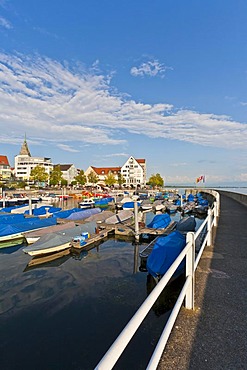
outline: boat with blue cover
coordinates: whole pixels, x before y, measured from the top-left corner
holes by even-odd
[[[147,265],[147,271],[155,278],[159,278],[166,273],[169,268],[184,248],[186,244],[186,237],[178,231],[174,231],[166,236],[162,236],[158,237],[154,245],[151,253],[148,257],[146,267]],[[173,279],[177,277],[183,273],[185,265],[185,261],[182,261],[173,276]]]
[[[126,202],[122,205],[122,209],[125,210],[134,210],[134,206],[135,202],[133,201],[129,201],[131,202]],[[140,207],[141,203],[142,202],[137,202],[137,206]]]
[[[11,217],[12,215],[5,217],[0,217],[0,248],[4,248],[16,245],[22,244],[25,240],[24,232],[47,227],[57,224],[57,220],[52,218],[43,219],[37,218],[39,217],[25,218],[23,215],[15,215],[16,216],[23,216],[24,217]],[[9,221],[8,219],[9,216]]]
[[[182,233],[186,233],[190,231],[193,232],[195,231],[196,226],[196,222],[195,217],[191,216],[185,216],[178,221],[176,226],[176,230],[182,232]]]
[[[163,214],[161,214],[155,215],[151,222],[146,226],[149,228],[160,229],[165,228],[171,223],[171,219],[169,215],[170,214],[165,213]]]

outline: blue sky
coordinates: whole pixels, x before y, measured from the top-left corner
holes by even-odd
[[[51,157],[53,163],[73,163],[79,168],[86,170],[88,166],[122,166],[130,155],[147,160],[148,176],[159,172],[167,184],[193,184],[198,176],[205,175],[207,185],[234,184],[247,184],[247,2],[243,0],[192,0],[188,1],[160,0],[124,1],[114,0],[78,0],[66,1],[0,0],[0,155],[7,155],[12,166],[26,133],[31,155]]]

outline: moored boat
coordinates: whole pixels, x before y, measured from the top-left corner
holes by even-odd
[[[133,201],[129,201],[131,202],[125,202],[122,206],[123,210],[134,210],[134,206],[135,202]],[[137,206],[140,207],[141,203],[139,202],[137,202]]]
[[[70,229],[60,231],[55,233],[51,233],[41,236],[39,240],[33,244],[24,248],[23,252],[28,254],[32,256],[39,256],[60,251],[70,248],[72,239],[78,235],[80,235],[86,231],[87,225],[81,225]]]
[[[187,217],[183,217],[180,221],[179,220],[176,226],[176,230],[177,230],[183,233],[190,232],[191,230],[191,232],[195,231],[196,225],[196,221],[194,217],[192,216],[185,216]]]
[[[69,229],[73,228],[76,226],[75,222],[72,221],[67,223],[62,224],[58,224],[53,226],[51,226],[33,231],[31,231],[24,233],[24,236],[26,240],[27,244],[32,244],[39,240],[42,235],[46,235],[48,233],[52,233]]]
[[[46,219],[40,219],[36,217],[27,219],[23,218],[22,222],[14,222],[16,217],[12,219],[10,216],[10,223],[4,223],[4,218],[2,218],[2,222],[0,226],[0,248],[10,247],[10,246],[22,244],[25,240],[24,232],[35,230],[48,227],[56,224],[58,220],[52,218]]]
[[[185,236],[178,231],[174,231],[166,236],[162,236],[158,237],[154,245],[151,253],[147,259],[147,271],[155,278],[159,278],[166,273],[169,268],[184,248],[186,244],[186,240]],[[177,277],[183,273],[185,264],[186,263],[182,262],[177,269],[173,276],[173,279]]]
[[[169,215],[166,213],[162,214],[155,215],[151,222],[146,226],[149,228],[160,229],[165,228],[171,223],[171,219]]]
[[[123,222],[130,219],[134,216],[133,212],[130,210],[119,210],[118,213],[106,219],[105,222],[107,224],[115,224]]]
[[[95,200],[92,198],[87,198],[83,199],[79,204],[79,207],[82,208],[91,208],[95,207]]]

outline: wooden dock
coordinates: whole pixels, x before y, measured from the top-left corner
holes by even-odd
[[[105,224],[101,224],[99,228],[98,227],[95,234],[91,234],[90,238],[86,239],[84,245],[80,245],[80,241],[71,241],[70,246],[73,250],[79,251],[84,250],[88,250],[99,244],[109,237],[109,236],[113,235],[117,238],[129,238],[134,239],[136,235],[135,234],[135,230],[133,224],[124,223],[126,224],[109,225]],[[147,227],[140,228],[138,234],[141,240],[147,241],[151,239],[152,240],[158,236],[168,234],[173,231],[176,225],[176,222],[172,221],[167,228],[159,229],[145,228]]]
[[[80,245],[80,243],[78,240],[77,242],[71,241],[70,244],[71,249],[74,250],[80,251],[83,250],[88,250],[94,247],[95,247],[95,245],[99,244],[109,237],[112,233],[113,235],[115,231],[115,228],[111,226],[109,227],[108,225],[108,228],[102,230],[98,229],[96,233],[92,234],[91,234],[90,238],[89,238],[85,240],[87,242],[83,245]]]

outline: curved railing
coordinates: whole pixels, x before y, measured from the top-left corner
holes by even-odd
[[[148,365],[146,369],[156,369],[161,357],[176,319],[179,313],[181,307],[184,301],[186,309],[194,309],[194,280],[195,272],[201,256],[206,245],[211,245],[213,238],[213,227],[217,227],[220,205],[220,198],[218,193],[212,190],[203,191],[212,194],[215,200],[212,207],[208,211],[208,215],[196,233],[191,232],[187,233],[186,246],[162,278],[143,303],[129,322],[125,327],[101,360],[95,368],[97,370],[108,370],[112,369],[135,333],[143,321],[157,299],[162,292],[184,258],[186,261],[185,281],[176,303],[170,315],[155,349]],[[205,234],[198,254],[195,259],[195,246],[196,240],[203,234]]]

